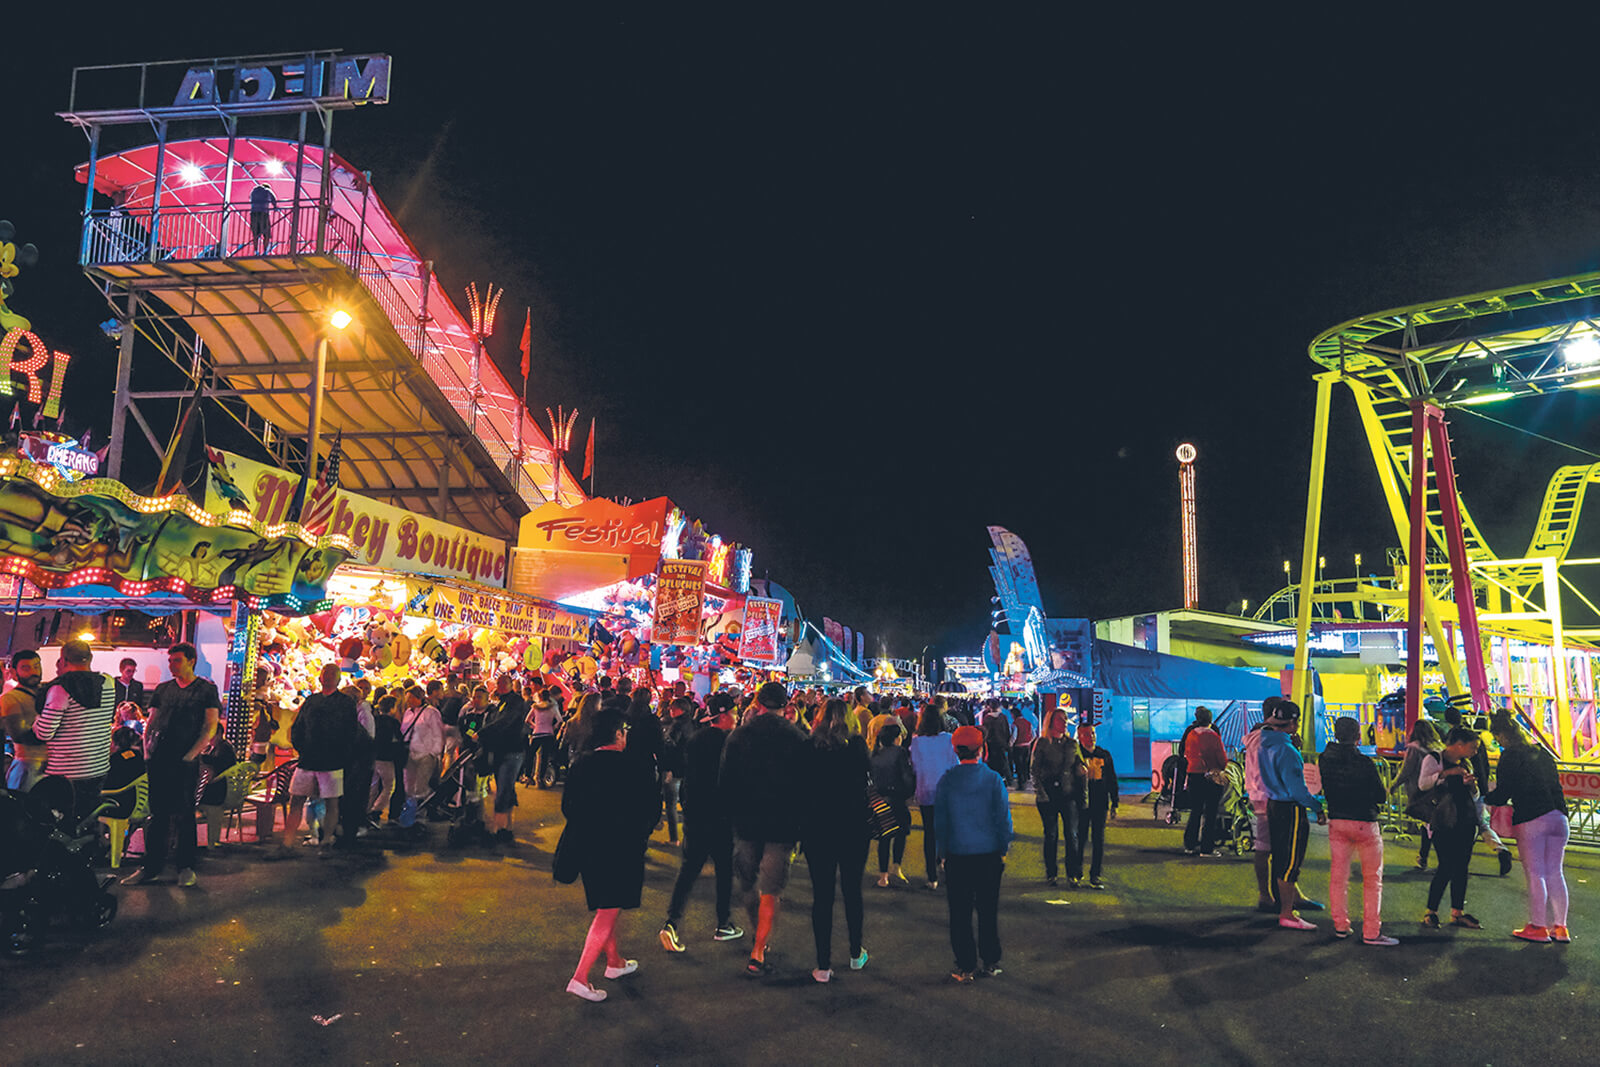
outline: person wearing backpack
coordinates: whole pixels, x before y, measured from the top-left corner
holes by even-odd
[[[1036,736],[1035,724],[1025,710],[1020,706],[1013,706],[1011,713],[1013,721],[1013,742],[1011,750],[1011,757],[1014,777],[1018,790],[1031,790],[1030,767],[1031,748]]]

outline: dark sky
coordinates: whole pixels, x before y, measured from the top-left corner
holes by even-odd
[[[664,494],[755,553],[755,571],[786,583],[812,619],[828,614],[912,656],[927,641],[954,655],[973,652],[987,629],[986,524],[1007,525],[1031,545],[1049,614],[1103,616],[1175,606],[1181,599],[1175,445],[1198,445],[1202,607],[1223,611],[1271,594],[1301,542],[1313,391],[1305,345],[1320,330],[1368,311],[1600,268],[1600,155],[1589,22],[1440,25],[1418,15],[1230,24],[1210,6],[1185,16],[1140,6],[1090,23],[1080,17],[804,9],[710,17],[667,6],[585,5],[582,13],[503,16],[437,9],[425,19],[329,7],[297,25],[292,6],[236,16],[115,18],[90,29],[33,30],[51,46],[10,49],[8,165],[0,172],[0,209],[43,254],[13,300],[49,342],[77,354],[69,413],[104,438],[115,351],[94,327],[107,313],[74,264],[85,140],[59,121],[72,65],[336,47],[395,56],[391,104],[338,117],[335,149],[363,169],[456,294],[471,280],[507,286],[495,354],[514,376],[521,308],[531,304],[537,329],[532,406],[562,403],[599,418],[598,492],[637,498]],[[1463,414],[1455,428],[1462,491],[1494,545],[1520,553],[1551,470],[1584,457]],[[1332,576],[1362,551],[1369,569],[1395,541],[1348,395],[1337,396],[1324,538]],[[1494,417],[1594,448],[1590,396],[1493,409]],[[166,380],[149,358],[135,387]]]

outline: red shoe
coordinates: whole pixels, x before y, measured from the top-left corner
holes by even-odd
[[[1553,941],[1560,943],[1571,943],[1571,937],[1567,926],[1561,925],[1556,925],[1551,928],[1551,936]]]
[[[1551,939],[1551,934],[1545,927],[1529,924],[1512,932],[1512,937],[1535,943],[1549,943]]]

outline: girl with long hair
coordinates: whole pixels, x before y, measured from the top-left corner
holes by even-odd
[[[836,699],[828,701],[812,728],[807,775],[811,801],[803,821],[802,843],[813,887],[812,921],[818,964],[812,973],[814,980],[822,984],[832,980],[831,941],[835,878],[842,892],[849,942],[851,970],[864,968],[869,957],[862,943],[863,921],[862,881],[868,850],[866,790],[870,766],[864,739],[849,730],[845,701]]]

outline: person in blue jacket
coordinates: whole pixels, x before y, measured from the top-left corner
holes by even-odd
[[[1307,811],[1315,812],[1319,825],[1327,821],[1321,802],[1311,795],[1305,784],[1303,761],[1295,739],[1301,709],[1291,701],[1281,701],[1265,721],[1261,737],[1258,762],[1263,786],[1268,798],[1268,820],[1271,844],[1270,867],[1280,906],[1279,924],[1282,928],[1303,931],[1316,930],[1316,925],[1301,918],[1294,909],[1298,876],[1305,857],[1309,825]]]
[[[954,981],[971,984],[979,970],[980,957],[984,976],[1000,976],[1001,948],[998,925],[998,899],[1005,858],[1013,833],[1006,787],[999,774],[979,761],[985,743],[982,731],[972,726],[961,726],[952,734],[952,744],[959,763],[945,772],[938,782],[935,804],[936,842],[947,890],[951,941],[955,956]],[[975,944],[972,927],[974,910],[977,916],[977,938]]]

